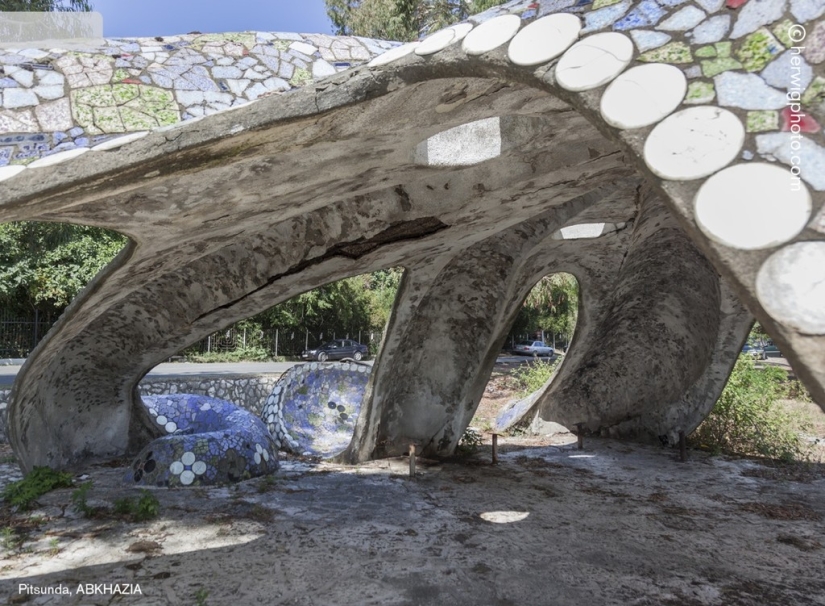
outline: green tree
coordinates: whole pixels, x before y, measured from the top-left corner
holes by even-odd
[[[99,228],[61,223],[15,222],[0,225],[0,306],[14,313],[28,316],[35,309],[57,316],[85,286],[122,248],[126,242],[125,237],[117,233]]]
[[[328,15],[332,22],[335,33],[342,35],[353,35],[390,40],[409,41],[417,39],[421,36],[467,18],[469,16],[505,2],[504,0],[325,0]]]
[[[92,6],[88,0],[0,0],[0,11],[9,12],[88,12],[92,10]]]
[[[520,335],[536,333],[542,331],[555,335],[563,335],[568,342],[574,331],[578,315],[579,288],[577,280],[571,274],[559,273],[543,277],[531,290],[526,299],[511,330],[511,336],[516,338]]]

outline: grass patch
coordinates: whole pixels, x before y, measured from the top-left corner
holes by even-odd
[[[36,499],[52,490],[59,488],[73,487],[72,475],[66,472],[57,471],[47,467],[35,467],[24,479],[8,484],[3,491],[3,500],[10,505],[21,510],[28,510],[36,503]]]
[[[160,507],[158,499],[148,490],[142,489],[139,497],[136,499],[132,497],[126,497],[115,500],[113,510],[116,515],[125,516],[136,522],[147,521],[158,517],[160,512]]]
[[[522,365],[512,373],[512,377],[518,391],[517,396],[522,398],[538,390],[543,387],[553,374],[558,364],[558,359],[552,360],[542,360],[537,358],[533,361]]]

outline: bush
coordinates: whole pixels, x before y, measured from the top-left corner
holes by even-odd
[[[268,351],[262,347],[249,347],[243,348],[241,347],[232,351],[222,352],[210,352],[195,354],[187,354],[186,358],[188,362],[205,363],[225,363],[251,361],[256,362],[270,361],[271,357]]]
[[[71,494],[71,499],[73,506],[73,510],[78,513],[82,513],[84,516],[89,517],[94,513],[94,509],[87,504],[88,495],[93,485],[92,481],[88,481],[78,486],[78,488]]]
[[[811,450],[800,437],[800,432],[810,429],[810,424],[801,417],[786,410],[779,404],[779,400],[788,396],[790,387],[785,370],[770,366],[758,369],[753,360],[746,356],[740,356],[720,397],[710,414],[692,435],[692,440],[700,446],[718,452],[765,457],[787,461],[807,459]]]
[[[552,361],[537,359],[532,362],[522,365],[514,372],[512,376],[516,383],[518,391],[518,397],[524,397],[540,389],[550,378],[555,370],[558,363],[558,359]]]
[[[120,515],[131,517],[134,521],[146,521],[158,517],[159,513],[159,503],[156,497],[146,489],[142,489],[140,498],[136,499],[128,497],[117,499],[114,503],[114,513]]]
[[[71,474],[54,470],[47,467],[35,467],[24,479],[8,484],[3,491],[3,500],[9,504],[23,510],[29,509],[37,498],[54,489],[73,486]]]

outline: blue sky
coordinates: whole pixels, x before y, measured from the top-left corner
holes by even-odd
[[[332,33],[332,26],[326,14],[324,0],[91,0],[94,9],[103,15],[104,37],[146,36],[184,34],[194,30],[205,33],[253,30],[310,33]]]

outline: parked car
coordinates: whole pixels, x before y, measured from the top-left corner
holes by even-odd
[[[765,351],[760,347],[758,347],[746,344],[742,349],[741,354],[744,355],[749,355],[755,359],[762,360],[766,359]]]
[[[771,343],[767,343],[763,348],[765,356],[764,360],[769,357],[784,357],[782,353],[775,344]]]
[[[301,355],[302,359],[309,360],[316,360],[322,362],[328,360],[337,360],[345,358],[351,358],[355,360],[360,360],[364,358],[368,355],[368,347],[350,339],[337,339],[332,341],[325,343],[317,348],[303,351]]]
[[[514,354],[523,355],[553,356],[554,352],[554,348],[545,344],[543,341],[521,341],[515,345],[512,351]]]

